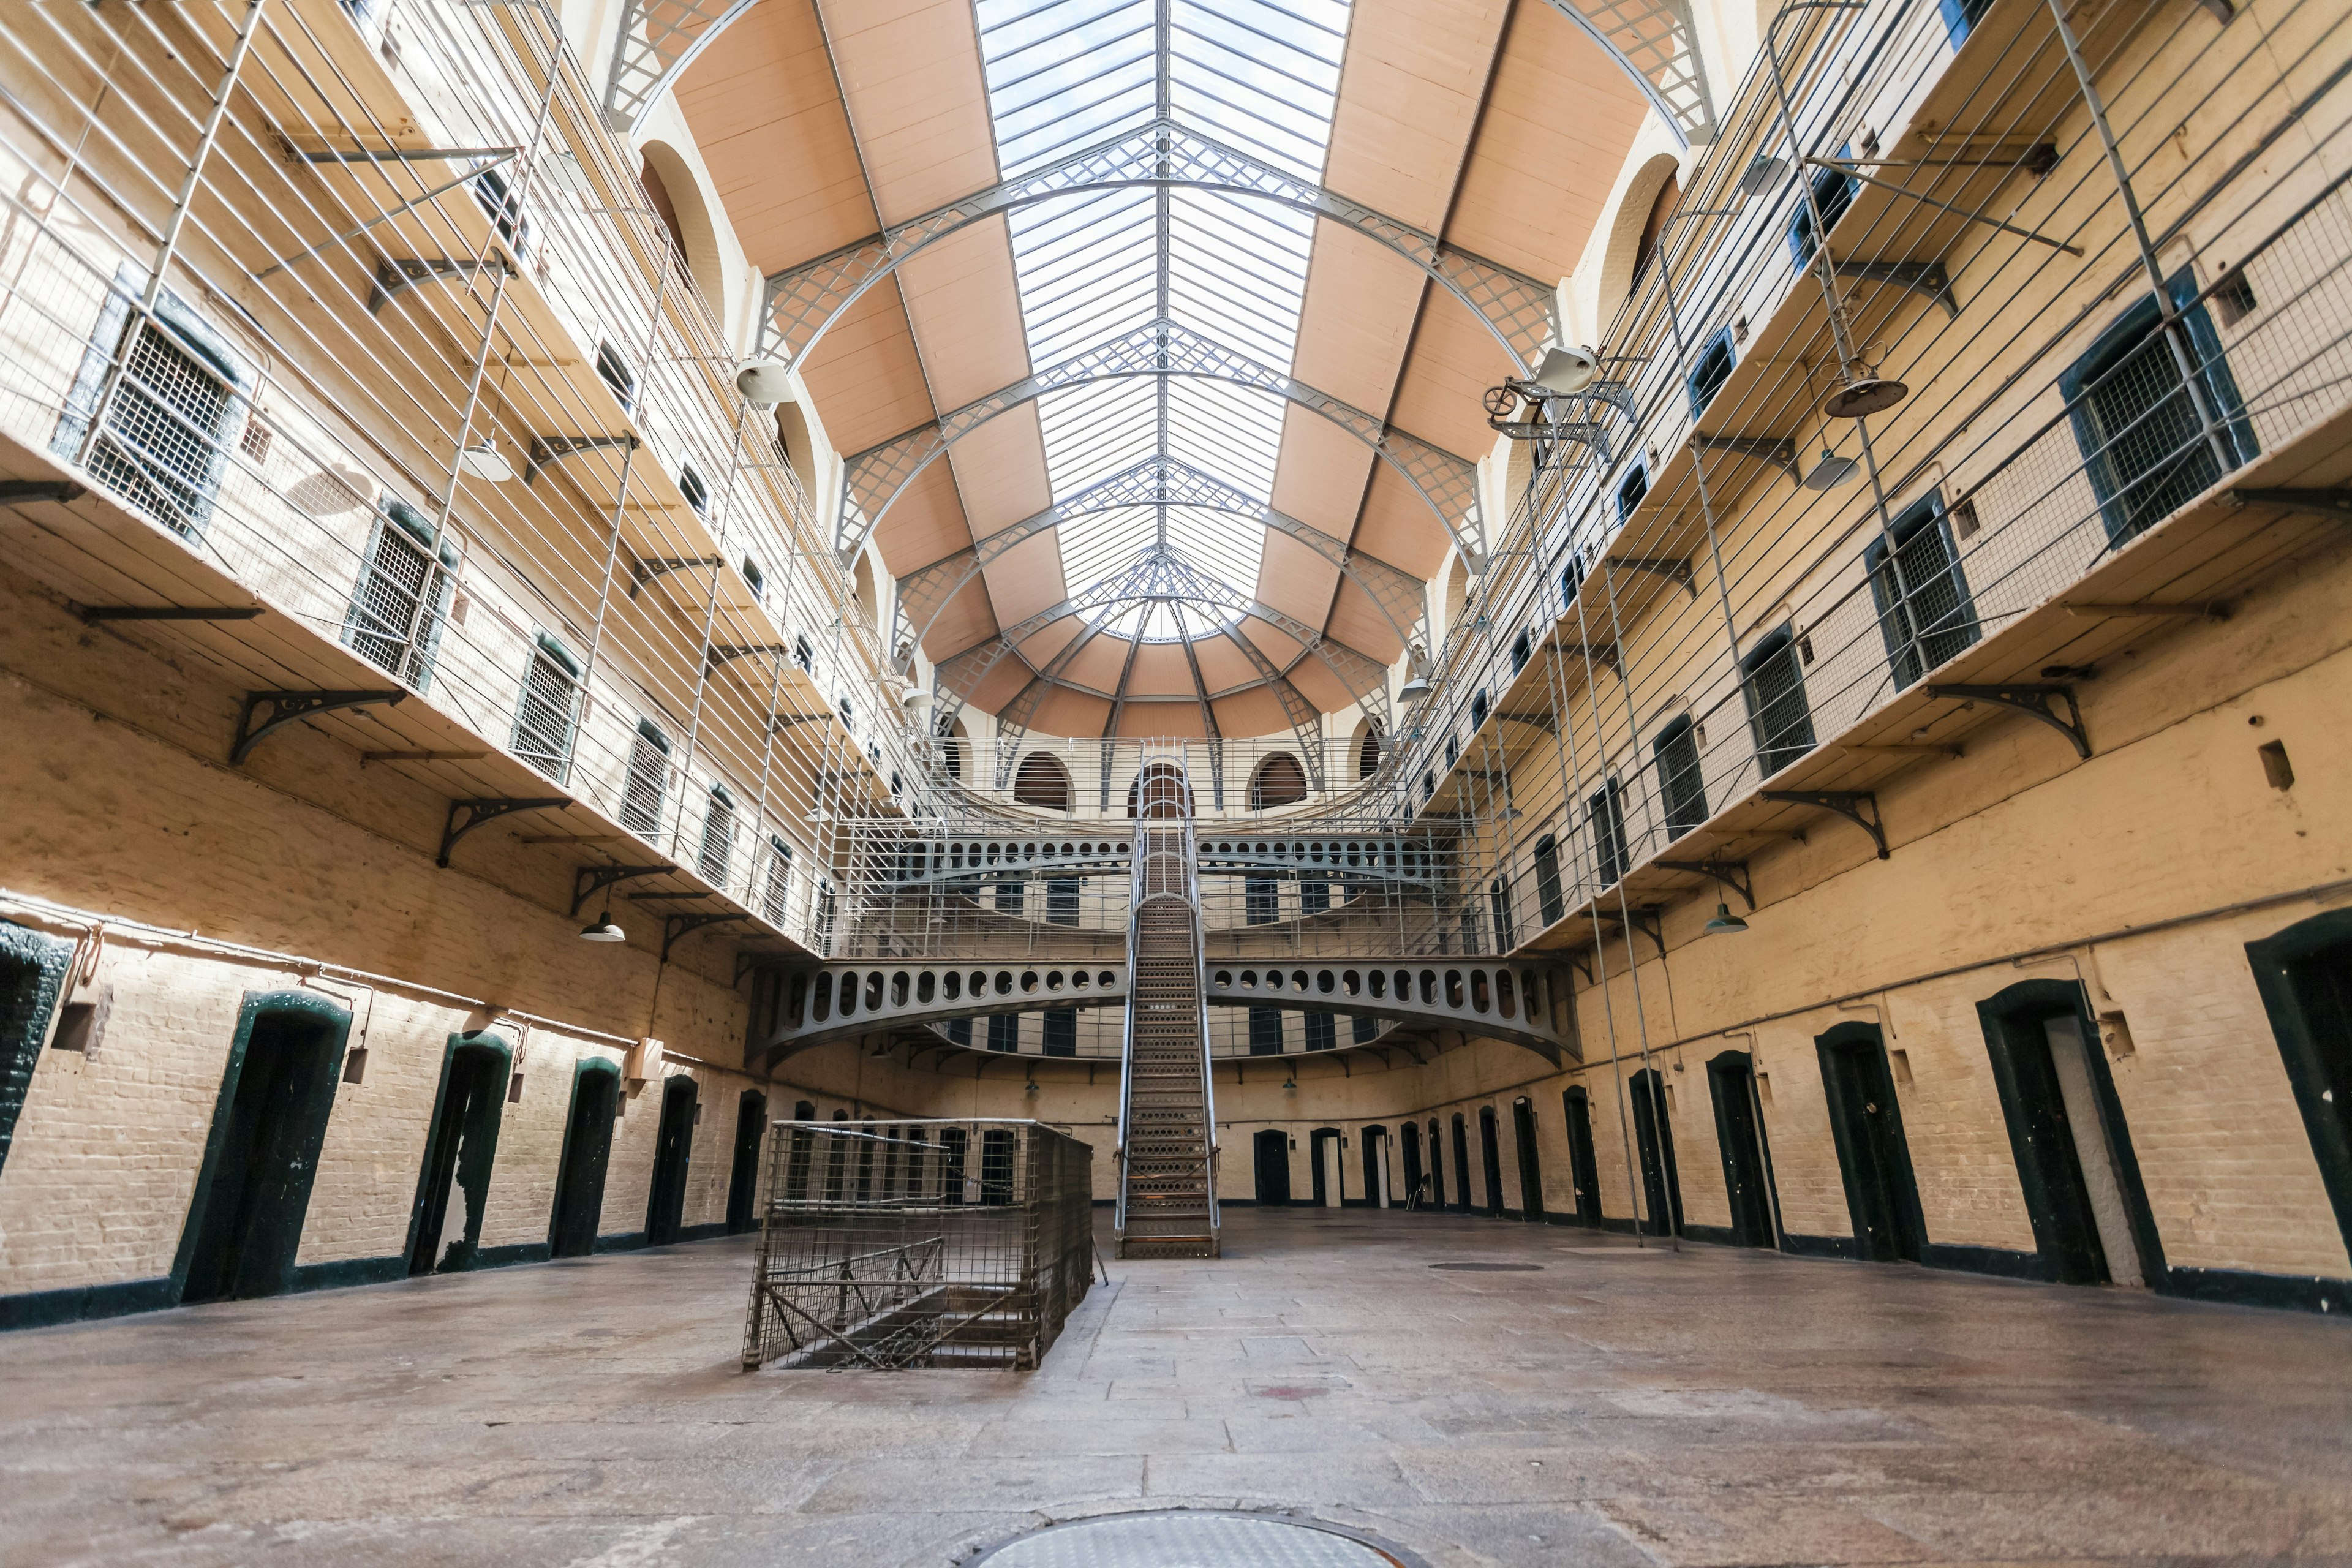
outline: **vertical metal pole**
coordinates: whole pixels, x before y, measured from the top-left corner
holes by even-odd
[[[86,468],[116,400],[129,356],[160,302],[185,223],[249,53],[267,0],[250,0],[235,38],[195,147],[192,150],[182,184],[168,216],[134,318],[126,320],[123,334],[113,352],[75,459]]]

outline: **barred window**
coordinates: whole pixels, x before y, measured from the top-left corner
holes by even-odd
[[[1248,1010],[1249,1052],[1252,1056],[1270,1056],[1282,1054],[1281,1010],[1268,1007],[1252,1007]]]
[[[1598,886],[1605,889],[1620,881],[1630,866],[1619,782],[1612,778],[1588,798],[1588,821],[1593,833]]]
[[[1050,1057],[1076,1057],[1076,1014],[1075,1009],[1051,1009],[1044,1014],[1043,1042],[1044,1054]]]
[[[196,532],[208,518],[219,487],[222,447],[234,404],[232,389],[220,372],[153,323],[134,320],[136,332],[117,381],[101,434],[89,458],[89,471],[132,503],[183,536]]]
[[[997,883],[994,893],[993,905],[996,912],[1016,916],[1022,913],[1024,900],[1025,885],[1018,880]]]
[[[1305,1047],[1309,1051],[1332,1049],[1336,1044],[1336,1020],[1332,1014],[1318,1012],[1307,1012],[1303,1015]]]
[[[1979,627],[1958,555],[1944,518],[1940,493],[1931,492],[1894,520],[1887,536],[1873,541],[1864,557],[1897,689],[1906,689],[1979,640]]]
[[[1696,363],[1687,377],[1687,391],[1694,418],[1702,415],[1729,378],[1735,366],[1735,353],[1729,331],[1727,327],[1715,334],[1701,350]]]
[[[835,892],[828,879],[821,879],[817,893],[815,921],[812,934],[816,952],[821,956],[830,956],[837,910]]]
[[[1617,516],[1621,522],[1628,520],[1647,494],[1649,479],[1644,463],[1635,461],[1617,488],[1615,500]]]
[[[660,824],[669,766],[670,743],[664,732],[649,720],[640,720],[633,742],[620,816],[622,826],[633,832],[648,836],[657,831]]]
[[[1377,1018],[1368,1016],[1358,1015],[1351,1019],[1353,1043],[1360,1044],[1369,1043],[1377,1037],[1381,1025]]]
[[[1815,743],[1793,627],[1784,626],[1764,638],[1741,661],[1742,689],[1763,777],[1769,778],[1801,758]]]
[[[1046,889],[1046,918],[1048,922],[1065,926],[1078,925],[1081,883],[1080,879],[1054,879],[1048,881]]]
[[[1244,879],[1245,923],[1253,925],[1276,922],[1278,919],[1278,884],[1272,879],[1253,877]]]
[[[446,539],[436,542],[433,526],[418,510],[396,499],[386,499],[376,519],[347,619],[345,641],[360,656],[420,691],[427,688],[442,625],[454,595],[457,551]]]
[[[715,784],[710,786],[698,853],[698,869],[703,879],[716,888],[724,888],[729,872],[737,811],[731,795],[723,785]]]
[[[1302,916],[1324,913],[1329,907],[1329,883],[1320,880],[1301,880],[1299,884],[1299,902]]]
[[[1019,1021],[1018,1015],[998,1014],[988,1016],[988,1030],[987,1049],[993,1052],[1010,1053],[1017,1051]]]
[[[1703,823],[1708,815],[1695,723],[1686,713],[1671,721],[1654,739],[1653,749],[1668,830],[1676,837]]]
[[[770,839],[771,853],[761,893],[761,910],[763,917],[770,924],[782,927],[786,916],[793,864],[793,851],[791,846],[780,837],[772,836]]]
[[[1556,838],[1549,834],[1538,838],[1534,847],[1533,856],[1540,917],[1547,926],[1558,921],[1565,912]]]
[[[1824,229],[1832,229],[1850,206],[1860,187],[1858,179],[1839,168],[1818,169],[1811,176],[1812,207],[1818,207]],[[1811,209],[1801,200],[1788,231],[1789,244],[1796,263],[1801,268],[1811,260],[1815,247]],[[1850,156],[1851,148],[1840,147],[1839,157]]]
[[[539,633],[524,678],[511,746],[515,754],[559,784],[563,782],[572,752],[583,668],[565,646],[548,634]]]
[[[1490,906],[1494,921],[1496,952],[1507,952],[1517,945],[1515,923],[1511,901],[1511,891],[1507,876],[1497,876],[1491,883],[1489,891]]]

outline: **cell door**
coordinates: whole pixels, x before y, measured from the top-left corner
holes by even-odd
[[[1502,1189],[1502,1173],[1496,1118],[1492,1107],[1482,1107],[1479,1111],[1482,1170],[1486,1184],[1486,1210],[1489,1215],[1499,1216],[1505,1212]]]
[[[1343,1191],[1341,1156],[1341,1136],[1335,1129],[1318,1129],[1311,1134],[1310,1144],[1314,1202],[1317,1206],[1342,1207]]]
[[[1892,1079],[1879,1030],[1874,1024],[1841,1024],[1816,1039],[1830,1118],[1856,1243],[1864,1259],[1917,1261],[1925,1240],[1925,1228]]]
[[[1768,1247],[1775,1246],[1769,1169],[1750,1058],[1748,1052],[1730,1050],[1717,1055],[1707,1063],[1708,1080],[1725,1178],[1733,1242],[1740,1246]]]
[[[1455,1207],[1466,1213],[1472,1205],[1470,1171],[1466,1122],[1463,1116],[1456,1114],[1452,1120],[1454,1170],[1455,1191]]]
[[[1514,1102],[1513,1116],[1524,1218],[1531,1222],[1541,1222],[1545,1218],[1539,1156],[1537,1142],[1537,1122],[1531,1101],[1523,1097]]]
[[[1582,1225],[1599,1229],[1602,1217],[1597,1172],[1597,1158],[1592,1142],[1588,1093],[1580,1087],[1564,1091],[1563,1103],[1578,1221]]]
[[[1360,1133],[1365,1196],[1368,1203],[1374,1206],[1383,1208],[1390,1206],[1389,1191],[1387,1137],[1385,1127],[1375,1126],[1363,1129]]]
[[[1259,1131],[1253,1139],[1254,1167],[1256,1202],[1262,1206],[1286,1205],[1290,1201],[1289,1137],[1285,1131],[1270,1129]]]
[[[693,1078],[678,1074],[665,1080],[646,1225],[647,1244],[659,1247],[676,1241],[681,1226],[698,1090]]]
[[[609,1061],[593,1060],[581,1063],[575,1070],[572,1097],[561,1160],[551,1244],[551,1255],[562,1258],[593,1255],[599,1229],[617,1104],[618,1073]]]
[[[349,1017],[339,1010],[328,1014],[310,996],[279,1008],[248,1002],[242,1043],[232,1046],[205,1163],[184,1235],[181,1300],[191,1302],[268,1296],[289,1289],[316,1166],[330,1116]]]
[[[1681,1234],[1683,1223],[1671,1122],[1671,1108],[1660,1073],[1645,1068],[1633,1076],[1628,1084],[1640,1166],[1643,1184],[1644,1210],[1641,1222],[1644,1234],[1658,1236]]]
[[[509,1080],[511,1046],[498,1035],[453,1037],[446,1053],[441,1084],[424,1153],[420,1185],[413,1211],[408,1256],[409,1275],[468,1268],[476,1255],[486,1211],[486,1201]],[[449,1225],[453,1205],[457,1211],[457,1225]]]
[[[2246,952],[2318,1170],[2347,1250],[2352,1250],[2352,910],[2336,910],[2315,915],[2247,946]]]
[[[1406,1205],[1410,1208],[1423,1206],[1427,1203],[1423,1165],[1421,1131],[1417,1123],[1408,1122],[1403,1125],[1402,1146]]]
[[[765,1140],[767,1121],[765,1095],[755,1090],[743,1092],[739,1100],[739,1113],[731,1168],[726,1223],[729,1234],[738,1234],[754,1227],[756,1222],[756,1201],[761,1152]]]

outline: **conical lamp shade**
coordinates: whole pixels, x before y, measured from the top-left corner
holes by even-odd
[[[1719,902],[1716,916],[1706,924],[1703,934],[1715,934],[1744,932],[1749,930],[1748,923],[1729,911],[1727,903]]]

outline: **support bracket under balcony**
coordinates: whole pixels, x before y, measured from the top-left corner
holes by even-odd
[[[748,914],[738,912],[693,912],[671,914],[665,918],[661,961],[666,963],[677,941],[694,931],[717,925],[745,921],[751,918]]]
[[[1760,792],[1760,798],[1768,801],[1811,805],[1843,816],[1866,831],[1874,842],[1878,859],[1891,858],[1874,792],[1767,790]]]
[[[486,269],[514,277],[514,269],[500,257],[482,260],[444,258],[388,259],[379,263],[366,307],[371,315],[379,314],[383,307],[399,295],[429,282],[456,280]]]
[[[1699,435],[1692,438],[1697,450],[1708,452],[1727,452],[1761,460],[1785,470],[1795,483],[1802,484],[1803,476],[1793,440],[1786,437],[1760,437]]]
[[[502,816],[521,812],[567,808],[574,803],[568,797],[484,797],[452,800],[449,805],[436,866],[447,868],[454,844],[475,829]]]
[[[1913,292],[1945,309],[1951,320],[1957,321],[1960,310],[1946,268],[1942,261],[1861,261],[1844,260],[1834,263],[1834,271],[1840,279],[1886,283]]]
[[[409,693],[400,689],[249,691],[244,700],[230,760],[232,766],[240,766],[262,740],[289,723],[328,711],[376,705],[395,706]]]
[[[575,869],[575,889],[569,913],[575,918],[589,898],[623,881],[641,877],[675,872],[677,868],[675,865],[662,864],[650,866],[583,866]]]
[[[748,645],[725,644],[710,646],[707,651],[707,668],[713,669],[736,658],[772,655],[780,656],[791,654],[792,649],[787,644],[768,644]]]
[[[1667,577],[1681,586],[1695,599],[1698,596],[1695,575],[1688,558],[1663,557],[1602,557],[1602,566]]]
[[[123,621],[192,622],[242,621],[257,618],[264,612],[262,606],[198,606],[76,605],[71,606],[79,618],[89,625]]]
[[[1562,655],[1572,658],[1581,657],[1607,666],[1612,671],[1622,675],[1622,669],[1618,645],[1614,642],[1598,643],[1577,641],[1555,640],[1553,645]]]
[[[2072,686],[2063,683],[2014,683],[1991,685],[1929,685],[1926,693],[1930,699],[1987,702],[2011,708],[2052,727],[2068,738],[2082,759],[2088,760],[2093,752]],[[2056,701],[2063,699],[2066,709],[2063,716],[2057,710]]]
[[[0,481],[0,505],[12,506],[41,501],[64,503],[78,500],[88,491],[86,487],[69,480],[39,480],[13,479]]]
[[[1757,907],[1748,866],[1744,863],[1712,860],[1691,861],[1673,859],[1656,859],[1651,863],[1661,868],[1710,878],[1721,887],[1727,887],[1741,895],[1748,911],[1753,912]]]
[[[632,433],[615,435],[572,436],[533,436],[522,478],[526,485],[533,484],[541,471],[566,457],[596,450],[622,448],[634,453],[641,444],[639,437]]]
[[[630,568],[632,582],[627,593],[633,601],[654,578],[676,571],[701,568],[715,568],[724,564],[723,558],[717,556],[692,557],[673,556],[633,559]]]
[[[2332,517],[2341,521],[2352,521],[2352,489],[2284,488],[2280,489],[2243,489],[2231,490],[2231,497],[2241,504],[2273,505],[2297,511]]]

